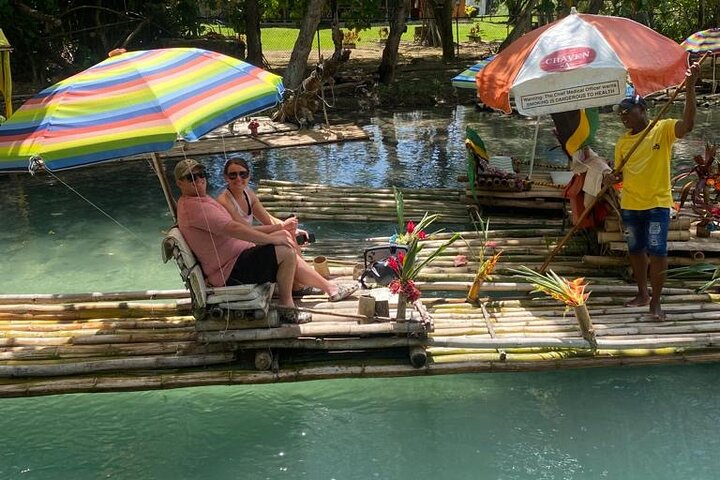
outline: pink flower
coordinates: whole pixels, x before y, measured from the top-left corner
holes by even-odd
[[[391,293],[396,294],[401,291],[401,284],[399,280],[395,279],[391,281],[389,285],[389,289]]]
[[[415,224],[413,221],[409,221],[407,224],[407,228],[406,230],[408,234],[412,234],[414,232],[415,228]]]
[[[423,231],[419,231],[418,234],[418,238],[421,240],[423,240],[427,238],[427,234]]]
[[[453,263],[453,265],[456,267],[467,265],[468,261],[467,257],[465,255],[459,254],[454,258]]]

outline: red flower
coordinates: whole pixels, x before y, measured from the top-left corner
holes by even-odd
[[[400,266],[401,268],[404,264],[405,254],[405,252],[401,250],[399,252],[398,250],[397,256],[396,256]]]
[[[423,240],[427,238],[427,234],[423,231],[420,231],[418,234],[418,238],[421,240]]]
[[[407,224],[407,232],[408,234],[412,234],[414,232],[415,228],[415,224],[413,221],[409,221]]]
[[[396,294],[401,290],[401,284],[399,280],[395,279],[391,281],[389,285],[389,289],[391,293]]]
[[[418,288],[417,288],[412,280],[408,280],[403,286],[402,291],[408,298],[411,302],[415,302],[419,299],[421,294]]]
[[[400,265],[397,258],[393,256],[389,256],[391,257],[388,257],[387,262],[388,266],[397,274],[399,275],[400,273]]]

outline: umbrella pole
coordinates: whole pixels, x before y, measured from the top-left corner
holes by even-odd
[[[536,121],[533,143],[531,153],[530,163],[528,175],[528,180],[531,179],[533,173],[537,142],[539,130],[541,116],[539,114]]]
[[[589,205],[585,209],[571,229],[556,246],[548,256],[543,264],[540,268],[539,272],[544,273],[554,257],[567,242],[577,231],[582,222],[589,214],[595,205],[613,185],[604,185],[602,189]],[[670,98],[666,103],[647,128],[642,133],[622,159],[618,167],[613,170],[614,174],[622,171],[626,163],[642,141],[667,111],[678,94],[683,88],[687,80],[687,76],[676,89]],[[705,54],[698,62],[701,66],[708,54]]]
[[[170,188],[169,182],[162,164],[157,154],[153,152],[151,154],[151,162],[162,188],[170,212],[175,222],[177,221],[177,213],[176,215],[177,205]]]

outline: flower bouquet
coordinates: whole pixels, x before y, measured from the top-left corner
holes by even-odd
[[[416,302],[420,297],[421,293],[414,283],[423,268],[444,252],[447,248],[459,238],[459,234],[456,233],[421,260],[418,256],[425,246],[420,240],[431,240],[440,230],[430,234],[426,234],[426,229],[438,219],[439,215],[425,213],[423,217],[417,224],[411,221],[404,225],[404,204],[402,194],[398,189],[394,188],[399,232],[391,238],[391,242],[407,246],[407,253],[400,251],[394,256],[388,258],[388,266],[393,269],[397,277],[389,283],[390,292],[398,295],[397,319],[405,319],[406,313],[407,301]]]
[[[541,292],[565,304],[567,309],[573,308],[584,338],[590,343],[593,348],[597,346],[594,329],[592,325],[586,303],[591,292],[586,292],[587,283],[584,278],[569,280],[556,274],[554,271],[550,270],[546,273],[539,273],[525,266],[509,270],[530,283],[536,288],[531,293]]]
[[[485,281],[491,281],[494,272],[499,259],[503,252],[501,250],[495,253],[490,257],[486,259],[486,248],[496,248],[496,242],[489,241],[489,220],[485,221],[478,214],[476,225],[480,225],[479,230],[476,226],[476,231],[481,242],[479,247],[475,256],[479,265],[474,279],[467,296],[468,303],[477,303],[482,285]]]
[[[698,155],[694,156],[695,165],[681,172],[671,180],[673,184],[685,181],[681,188],[680,200],[675,209],[679,210],[689,198],[692,210],[700,217],[697,236],[709,236],[709,232],[720,228],[720,165],[716,160],[717,145],[707,143],[705,147],[704,155]]]

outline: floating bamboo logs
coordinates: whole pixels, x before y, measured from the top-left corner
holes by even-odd
[[[421,346],[414,346],[409,349],[410,364],[415,368],[420,368],[424,367],[427,363],[428,356],[425,348]]]
[[[0,305],[5,304],[52,304],[59,303],[68,304],[92,302],[115,302],[161,300],[189,298],[189,292],[184,289],[178,289],[174,290],[152,290],[120,292],[103,292],[81,293],[59,294],[0,294]]]
[[[688,231],[695,218],[684,216],[680,216],[670,220],[669,227],[669,231]],[[605,221],[605,232],[620,232],[620,222],[618,217],[608,217]]]
[[[177,388],[195,386],[255,384],[340,378],[372,378],[504,371],[538,371],[574,368],[625,366],[643,366],[677,364],[699,364],[720,361],[720,351],[700,352],[679,349],[660,353],[649,352],[644,357],[636,354],[588,357],[580,356],[552,359],[510,355],[507,362],[497,362],[497,353],[491,359],[465,359],[468,361],[452,361],[448,358],[439,363],[435,357],[423,368],[417,369],[405,363],[390,364],[386,361],[364,362],[355,365],[284,368],[276,372],[249,372],[229,367],[221,370],[199,371],[184,371],[172,373],[151,372],[145,375],[110,375],[30,380],[14,383],[0,384],[0,397],[16,397],[89,392],[104,392]]]
[[[608,232],[598,231],[597,234],[598,242],[600,243],[617,242],[624,241],[623,232],[615,231]],[[668,241],[689,241],[691,237],[689,230],[670,230],[668,233]]]
[[[318,324],[312,323],[297,325],[284,325],[278,328],[268,329],[245,330],[221,332],[206,332],[198,334],[198,341],[203,342],[249,341],[316,336],[364,336],[382,334],[420,334],[425,332],[424,326],[417,322],[387,322],[362,325],[357,325],[345,323],[322,323]]]
[[[627,256],[600,256],[584,255],[582,258],[582,263],[592,267],[622,267],[630,265]],[[720,258],[714,257],[706,257],[702,255],[703,259],[697,260],[694,258],[671,256],[667,256],[669,266],[686,266],[701,263],[708,263],[716,265],[720,265]]]
[[[256,370],[261,371],[266,371],[271,369],[273,365],[273,355],[269,349],[263,349],[256,352],[254,358],[254,363]]]
[[[260,349],[265,348],[288,349],[319,350],[354,350],[385,349],[420,346],[425,345],[425,340],[418,338],[386,337],[375,337],[371,338],[312,338],[282,339],[251,341],[244,342],[241,344],[242,349]]]
[[[231,362],[236,354],[230,352],[202,355],[168,356],[158,355],[143,357],[100,359],[96,359],[70,362],[64,361],[33,363],[28,362],[22,365],[0,365],[0,378],[16,378],[45,377],[75,375],[99,372],[165,368],[183,368],[217,364]]]

